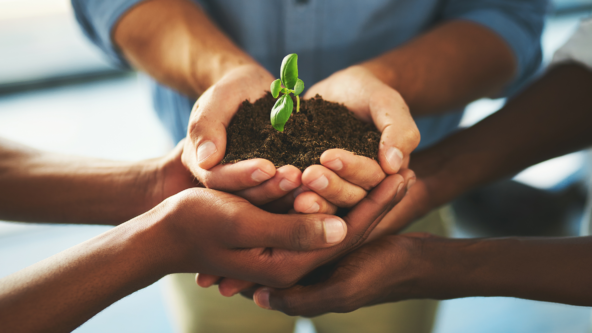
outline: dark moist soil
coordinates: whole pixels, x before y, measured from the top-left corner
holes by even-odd
[[[324,100],[318,95],[311,100],[301,101],[300,112],[296,113],[295,109],[285,126],[284,132],[279,132],[272,127],[270,121],[270,113],[276,99],[269,93],[253,104],[248,101],[243,102],[227,129],[227,143],[226,154],[221,163],[232,163],[247,159],[260,158],[269,160],[279,167],[286,165],[292,165],[302,170],[313,164],[320,164],[320,155],[328,149],[339,148],[377,160],[380,134],[373,125],[358,120],[347,108],[342,105]],[[296,100],[293,107],[296,108]]]

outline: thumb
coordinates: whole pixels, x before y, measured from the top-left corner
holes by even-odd
[[[335,216],[319,214],[296,214],[284,215],[261,212],[264,213],[256,217],[252,214],[253,220],[249,221],[244,229],[240,231],[241,237],[234,241],[239,243],[234,245],[243,248],[275,248],[296,251],[308,251],[330,247],[342,242],[347,233],[347,225],[343,220]]]
[[[420,134],[416,124],[410,113],[409,109],[405,102],[398,92],[386,85],[374,93],[370,100],[370,111],[374,122],[379,131],[382,133],[379,148],[379,159],[382,169],[388,174],[393,174],[398,172],[400,168],[405,166],[408,162],[410,153],[418,146],[420,139]]]
[[[342,302],[341,297],[344,293],[344,290],[340,290],[340,283],[336,284],[331,279],[326,281],[308,286],[296,285],[287,289],[277,289],[266,287],[262,287],[256,290],[253,295],[254,302],[260,307],[266,309],[279,311],[292,316],[298,315],[308,317],[315,316],[329,312],[334,312],[339,309],[334,309],[335,306],[339,306]],[[342,313],[347,311],[338,311]]]
[[[189,124],[184,155],[187,154],[185,160],[191,170],[195,174],[198,168],[209,170],[220,162],[224,156],[227,142],[226,139],[226,126],[225,122],[229,122],[231,119],[220,119],[211,115],[210,103],[207,102],[207,91],[195,104],[191,114],[191,118]]]

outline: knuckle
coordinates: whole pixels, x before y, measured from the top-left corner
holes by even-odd
[[[200,176],[198,180],[207,188],[214,188],[215,184],[215,183],[212,176],[208,173],[205,174]]]
[[[284,297],[286,298],[282,298],[278,299],[277,309],[289,316],[297,316],[302,314],[303,312],[300,305],[298,303],[294,298],[290,297]]]
[[[413,128],[407,130],[404,135],[404,139],[415,147],[418,145],[421,139],[421,136],[417,126],[413,126]]]
[[[353,206],[359,202],[365,195],[365,191],[357,191],[352,189],[350,190],[345,189],[347,190],[344,190],[340,191],[339,195],[340,195],[337,206],[344,208],[348,208]]]

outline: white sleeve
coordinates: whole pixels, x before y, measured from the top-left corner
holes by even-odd
[[[551,66],[555,66],[562,63],[575,62],[583,65],[592,71],[592,17],[581,21],[578,29],[566,43],[555,53],[550,65]]]

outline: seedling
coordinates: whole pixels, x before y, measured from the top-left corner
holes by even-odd
[[[270,89],[273,97],[277,98],[281,92],[283,94],[276,102],[272,109],[270,118],[272,126],[278,131],[283,132],[284,130],[284,126],[289,119],[293,111],[293,101],[290,94],[293,93],[297,101],[296,112],[299,112],[300,101],[299,96],[304,89],[304,84],[302,80],[298,78],[297,54],[288,54],[283,60],[281,66],[281,77],[272,82]]]

